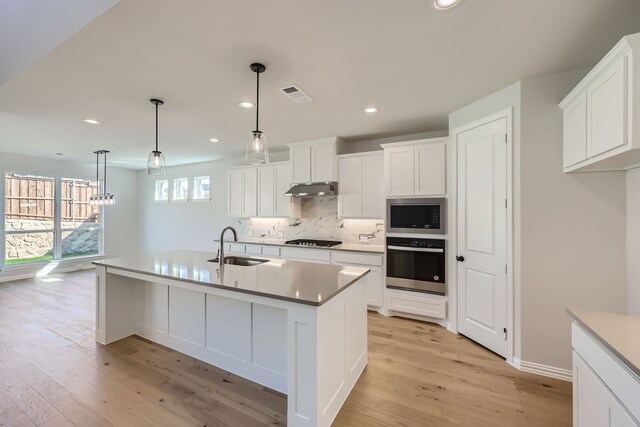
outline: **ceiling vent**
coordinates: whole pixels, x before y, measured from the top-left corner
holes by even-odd
[[[305,103],[313,101],[308,95],[301,90],[301,89],[294,85],[290,85],[280,89],[289,99],[296,103]]]

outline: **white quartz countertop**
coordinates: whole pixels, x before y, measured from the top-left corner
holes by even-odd
[[[273,260],[254,266],[227,265],[220,271],[218,263],[207,261],[214,258],[215,254],[198,251],[177,250],[173,251],[94,261],[94,264],[107,267],[107,272],[111,269],[116,269],[229,290],[247,293],[310,305],[319,306],[326,302],[368,273],[370,269],[362,268],[284,260]]]
[[[570,308],[566,311],[577,323],[610,351],[635,374],[640,376],[640,317],[636,316],[577,309]]]
[[[384,254],[384,246],[380,245],[360,244],[353,244],[346,243],[331,247],[308,246],[300,245],[285,244],[286,239],[272,239],[248,238],[242,237],[244,238],[239,238],[237,242],[225,239],[225,243],[236,243],[253,244],[277,246],[282,246],[298,248],[333,250],[337,250],[359,252],[375,253]],[[219,242],[219,239],[215,239],[215,242]]]

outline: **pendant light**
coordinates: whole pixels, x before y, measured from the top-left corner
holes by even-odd
[[[106,158],[106,154],[111,151],[105,150],[99,150],[94,152],[96,155],[96,184],[100,189],[99,168],[99,163],[100,155],[104,155],[104,170],[103,175],[102,190],[98,195],[90,197],[89,202],[90,205],[98,205],[100,206],[115,205],[115,196],[108,193],[107,190],[107,177]]]
[[[247,143],[246,151],[245,162],[251,164],[268,164],[269,162],[267,141],[264,133],[259,130],[259,77],[266,69],[265,65],[258,63],[254,63],[250,65],[250,69],[256,74],[257,78],[256,101],[256,128],[251,134],[251,140]]]
[[[150,153],[148,158],[147,169],[147,174],[154,175],[166,175],[166,162],[164,154],[158,149],[158,106],[164,104],[163,100],[155,99],[150,99],[150,103],[155,104],[155,150]]]

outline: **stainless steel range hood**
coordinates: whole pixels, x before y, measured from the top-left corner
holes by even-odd
[[[309,198],[320,197],[337,196],[338,192],[338,182],[318,182],[316,183],[310,183],[294,184],[285,194],[284,196],[300,198]]]

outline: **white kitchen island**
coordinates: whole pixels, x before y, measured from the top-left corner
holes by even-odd
[[[164,253],[96,261],[96,341],[105,345],[134,334],[174,349],[288,395],[288,426],[330,426],[367,363],[367,310],[364,278],[369,269],[281,260],[273,260],[254,266],[225,265],[221,273],[217,264],[206,261],[213,257],[206,252],[188,251],[173,251]]]

